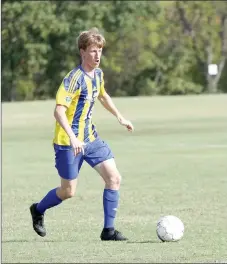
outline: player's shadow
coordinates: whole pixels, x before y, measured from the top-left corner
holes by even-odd
[[[142,241],[127,241],[127,243],[131,244],[135,244],[133,243],[138,244],[149,243],[147,244],[152,243],[156,244],[160,243],[164,243],[162,241],[154,240],[146,240]]]
[[[25,243],[38,242],[43,242],[41,243],[46,242],[57,242],[57,243],[60,241],[52,240],[44,240],[46,241],[42,240],[43,241],[39,240],[29,240],[17,239],[13,239],[11,240],[4,240],[3,239],[2,244],[7,243],[23,243],[21,242]]]
[[[11,239],[7,240],[2,240],[2,244],[7,243],[23,243],[40,242],[55,242],[57,243],[61,242],[65,242],[65,241],[49,240],[33,240],[17,239]],[[136,241],[132,241],[128,240],[127,242],[126,240],[126,243],[133,244],[153,243],[155,244],[162,243],[163,243],[163,242],[156,240],[152,240]],[[70,242],[76,242],[74,241],[67,241]]]

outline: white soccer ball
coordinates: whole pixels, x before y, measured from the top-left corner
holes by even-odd
[[[157,235],[160,240],[164,242],[178,241],[183,237],[184,231],[184,225],[182,221],[178,218],[177,217],[172,215],[168,215],[160,218],[157,223],[156,230]]]

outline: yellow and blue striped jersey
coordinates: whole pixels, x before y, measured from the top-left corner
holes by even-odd
[[[85,143],[94,141],[97,136],[97,132],[95,127],[92,121],[92,112],[96,99],[101,93],[102,96],[105,92],[103,74],[102,70],[99,68],[95,68],[95,77],[93,78],[86,74],[80,65],[68,73],[63,80],[57,92],[56,97],[56,104],[63,105],[67,107],[66,114],[68,121],[71,126],[73,131],[80,141],[85,142]],[[64,148],[70,145],[70,141],[68,135],[58,122],[56,122],[55,129],[55,134],[53,142],[59,148]]]

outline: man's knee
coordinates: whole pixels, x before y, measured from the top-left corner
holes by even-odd
[[[112,177],[106,178],[106,185],[108,185],[108,188],[113,189],[119,189],[121,182],[121,175],[119,174],[114,175],[110,176]]]
[[[106,185],[105,188],[118,190],[120,186],[121,182],[121,176],[116,166],[115,161],[114,159],[109,159],[99,164],[95,167],[96,171],[100,174],[104,181]]]
[[[75,188],[68,188],[63,190],[65,198],[66,199],[71,198],[75,196]]]
[[[58,190],[57,195],[63,200],[64,200],[74,197],[75,193],[75,189],[73,188],[64,188],[60,187]]]
[[[57,191],[57,195],[63,200],[71,198],[75,195],[76,189],[76,185],[77,181],[76,179],[71,181],[65,180],[66,179],[61,179],[61,187],[59,187]]]

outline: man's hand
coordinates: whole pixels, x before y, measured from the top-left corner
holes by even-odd
[[[124,126],[128,129],[128,131],[132,132],[134,129],[132,123],[128,120],[127,120],[121,116],[121,115],[116,107],[113,102],[109,95],[105,92],[103,95],[99,95],[99,99],[103,106],[117,118],[120,124]]]
[[[74,153],[75,156],[81,152],[84,154],[84,146],[85,144],[78,139],[75,135],[72,135],[70,138],[70,142],[73,149]]]
[[[129,120],[126,120],[126,119],[122,117],[118,117],[118,120],[121,125],[125,126],[128,130],[128,131],[132,132],[134,129],[133,125],[132,124]]]

